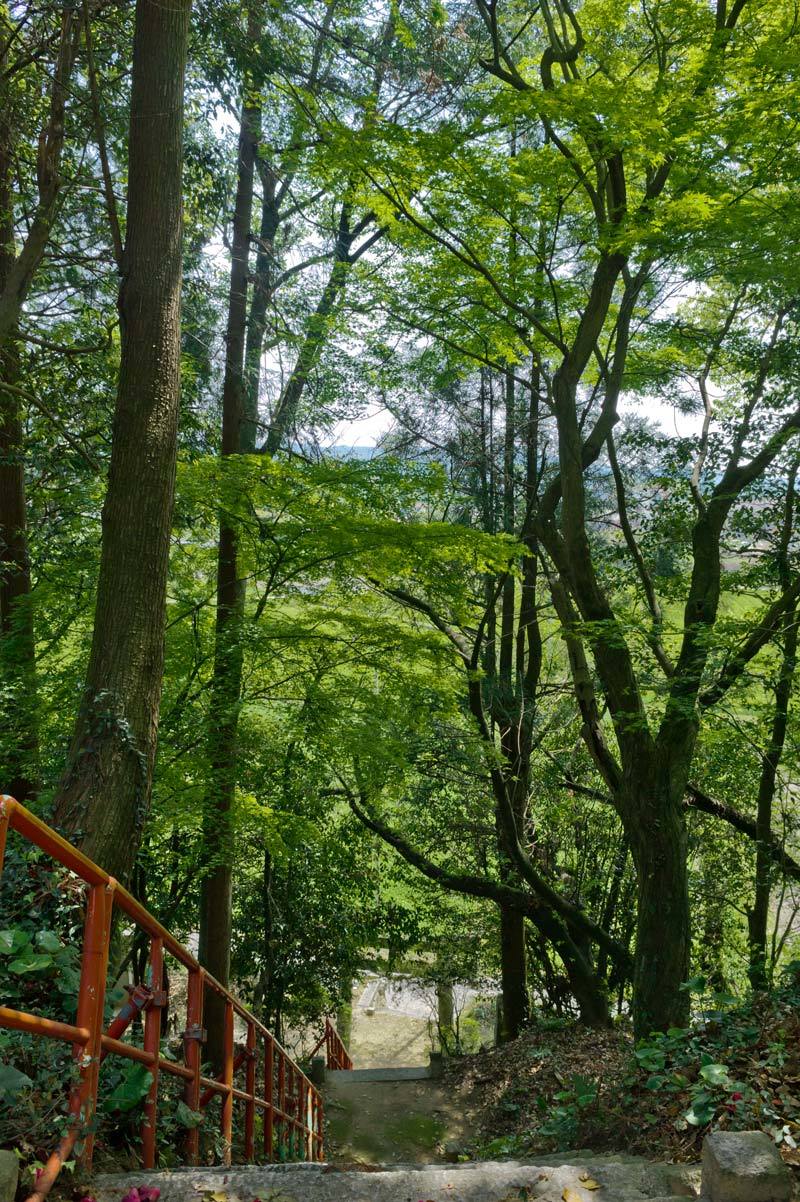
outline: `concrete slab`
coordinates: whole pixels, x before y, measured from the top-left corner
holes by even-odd
[[[147,1184],[161,1189],[161,1202],[222,1202],[209,1196],[224,1193],[229,1202],[337,1202],[505,1202],[510,1198],[526,1197],[535,1202],[581,1202],[667,1202],[675,1197],[658,1172],[659,1166],[646,1162],[597,1157],[584,1163],[548,1165],[518,1161],[480,1162],[456,1165],[408,1165],[367,1167],[365,1171],[339,1170],[334,1166],[292,1165],[214,1170],[179,1170],[169,1173],[147,1173]],[[96,1177],[93,1192],[97,1202],[118,1202],[131,1187],[142,1183],[142,1173]]]

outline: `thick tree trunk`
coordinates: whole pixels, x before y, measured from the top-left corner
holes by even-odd
[[[525,939],[525,920],[521,912],[500,907],[501,1006],[500,1041],[507,1042],[516,1038],[529,1020],[529,1002],[527,984],[527,965]]]
[[[683,987],[689,976],[691,932],[687,872],[687,833],[681,800],[659,782],[655,772],[653,782],[639,791],[634,801],[637,813],[636,822],[627,829],[637,874],[637,931],[634,963],[633,1006],[634,1031],[638,1038],[644,1038],[652,1032],[687,1025],[689,1017],[689,995]]]
[[[243,658],[242,629],[246,591],[238,563],[238,532],[233,522],[223,515],[220,524],[217,570],[216,636],[209,733],[210,778],[203,823],[203,857],[205,872],[201,884],[199,960],[224,986],[229,984],[232,913],[233,834],[230,818],[238,777],[237,740]],[[226,457],[254,451],[255,423],[245,420],[245,356],[250,245],[255,157],[260,128],[260,113],[244,96],[238,147],[238,173],[234,213],[222,415],[222,456]],[[222,1065],[225,1002],[210,994],[204,1018],[208,1033],[207,1054],[216,1070]],[[249,35],[258,36],[251,10]]]
[[[121,355],[108,486],[102,517],[102,546],[94,629],[84,694],[56,801],[55,822],[78,840],[86,853],[123,882],[129,877],[149,804],[156,744],[163,669],[166,586],[174,493],[180,377],[180,307],[182,264],[182,152],[184,72],[191,0],[137,0],[130,113],[127,230],[119,305],[121,321]]]

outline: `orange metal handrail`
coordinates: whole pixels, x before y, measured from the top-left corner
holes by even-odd
[[[331,1070],[345,1070],[349,1071],[353,1069],[353,1062],[338,1032],[330,1019],[326,1017],[324,1032],[310,1053],[309,1058],[310,1060],[324,1044],[326,1049],[326,1069]]]
[[[109,1052],[147,1065],[153,1078],[145,1101],[141,1131],[143,1168],[155,1168],[159,1076],[161,1071],[184,1079],[184,1102],[195,1112],[201,1108],[201,1088],[222,1095],[221,1131],[225,1142],[224,1165],[232,1164],[233,1102],[244,1102],[245,1156],[250,1161],[254,1155],[256,1110],[263,1111],[263,1156],[269,1162],[276,1156],[275,1135],[287,1142],[300,1138],[305,1160],[323,1160],[323,1105],[319,1092],[263,1024],[201,966],[198,962],[126,889],[12,797],[0,794],[0,876],[2,872],[8,829],[14,830],[88,884],[76,1024],[72,1025],[0,1006],[0,1027],[71,1043],[79,1069],[79,1081],[70,1098],[71,1127],[36,1179],[36,1189],[27,1202],[42,1202],[85,1128],[82,1161],[87,1170],[91,1169],[94,1135],[89,1128],[96,1109],[100,1063]],[[144,1008],[144,1040],[141,1048],[115,1037],[124,1025],[118,1021],[107,1031],[102,1030],[113,909],[115,905],[150,937],[150,998]],[[184,1065],[160,1055],[163,960],[165,951],[188,970],[187,1024],[184,1033]],[[218,1081],[201,1076],[204,996],[207,987],[225,998],[223,1071]],[[234,1015],[242,1019],[247,1031],[245,1090],[234,1085]],[[191,1164],[198,1163],[199,1131],[194,1127],[186,1134],[186,1160]],[[257,1082],[257,1062],[264,1058],[260,1091]]]

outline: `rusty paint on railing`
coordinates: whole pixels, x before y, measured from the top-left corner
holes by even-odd
[[[309,1060],[314,1057],[324,1043],[326,1051],[326,1068],[330,1070],[345,1070],[349,1071],[353,1069],[353,1062],[338,1032],[330,1019],[326,1018],[324,1032],[310,1053]]]
[[[127,890],[13,798],[0,793],[0,876],[2,872],[8,829],[14,830],[84,881],[88,885],[76,1022],[72,1025],[0,1006],[0,1027],[70,1043],[79,1068],[78,1083],[70,1097],[71,1128],[43,1167],[28,1202],[43,1202],[80,1136],[85,1133],[81,1155],[84,1168],[91,1170],[94,1137],[89,1126],[96,1110],[100,1064],[109,1053],[144,1063],[152,1075],[141,1126],[143,1169],[155,1168],[160,1072],[184,1079],[184,1102],[195,1113],[216,1093],[222,1097],[221,1131],[225,1142],[224,1164],[232,1163],[233,1102],[244,1102],[244,1141],[247,1160],[254,1157],[256,1111],[263,1112],[263,1159],[274,1160],[277,1142],[301,1141],[304,1160],[323,1160],[323,1102],[317,1090],[263,1024],[203,968],[192,955]],[[138,995],[126,1003],[107,1031],[102,1030],[113,910],[115,906],[150,937],[150,983],[147,997]],[[163,960],[165,951],[188,970],[187,1022],[183,1035],[184,1061],[183,1065],[160,1055]],[[223,1070],[219,1080],[201,1076],[204,996],[208,988],[225,999],[224,1051]],[[142,1048],[120,1039],[137,1007],[145,1017]],[[185,1156],[188,1164],[196,1164],[199,1156],[199,1130],[193,1127],[186,1135]],[[234,1015],[241,1019],[247,1030],[246,1052],[234,1057]],[[246,1062],[245,1089],[235,1087],[235,1071]],[[264,1063],[259,1086],[258,1061]]]

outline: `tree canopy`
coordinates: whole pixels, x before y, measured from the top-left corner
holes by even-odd
[[[0,8],[0,788],[41,812],[187,939],[199,933],[200,959],[223,983],[234,980],[276,1031],[335,1010],[374,951],[430,953],[446,975],[500,980],[502,1038],[512,1038],[543,1008],[602,1028],[621,1015],[641,1037],[688,1023],[692,979],[732,992],[769,989],[798,944],[797,632],[800,592],[797,474],[800,452],[798,40],[795,6],[786,0],[394,0],[378,6],[357,0],[5,3]],[[219,1057],[222,1017],[210,1008],[209,1057]],[[137,947],[119,953],[142,972]]]

